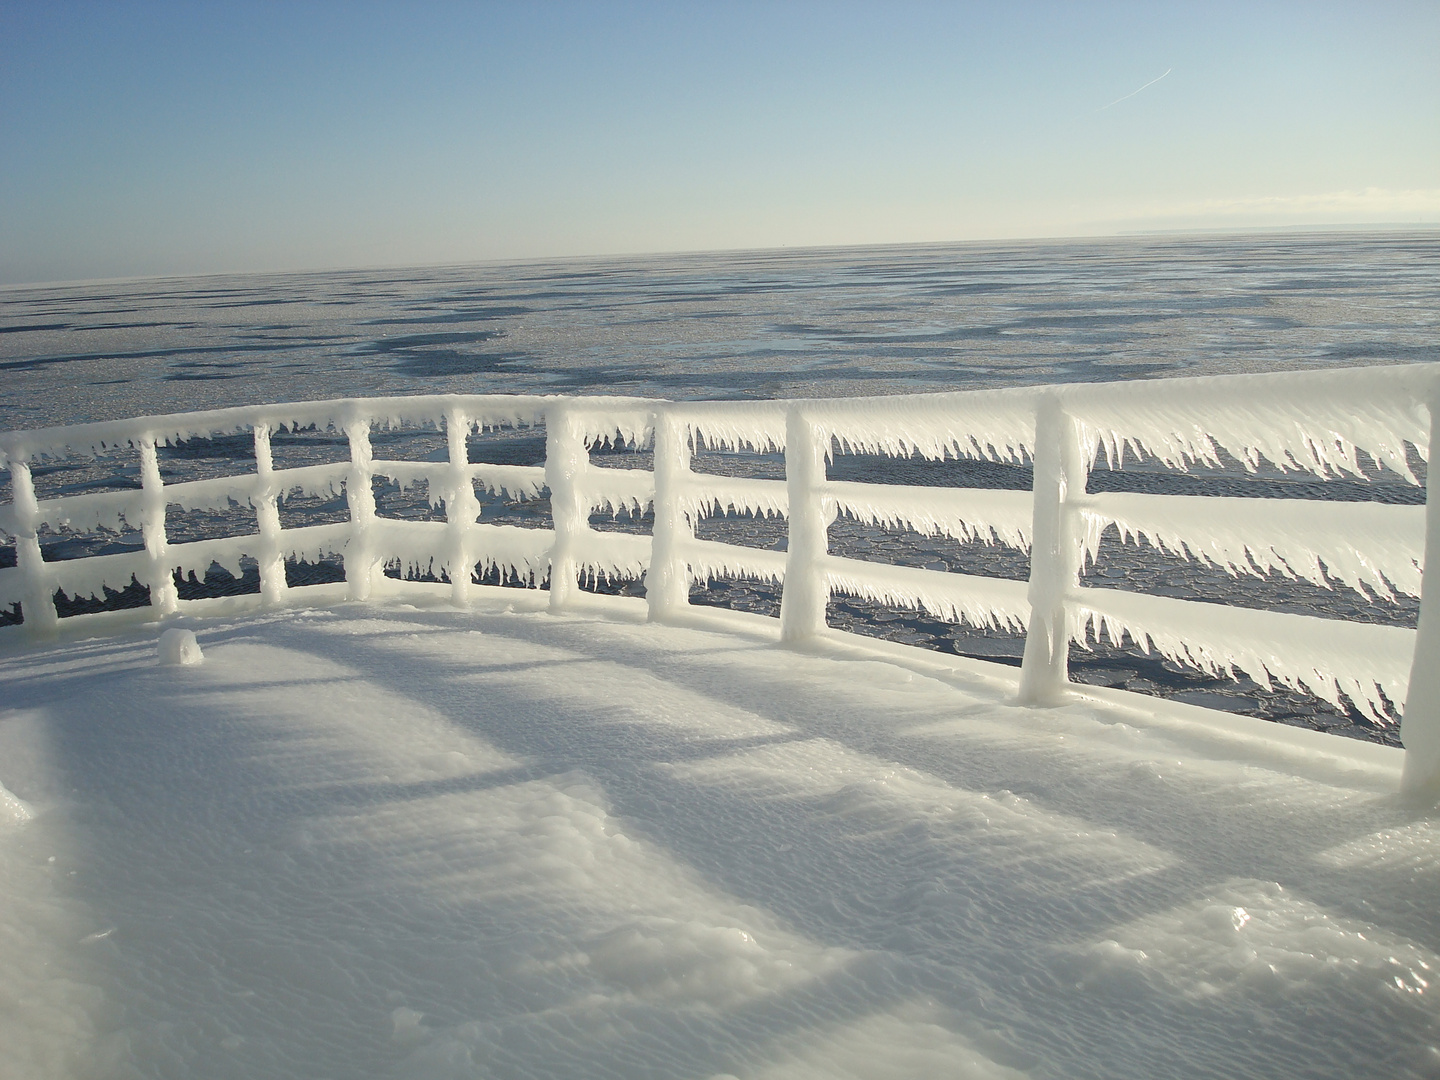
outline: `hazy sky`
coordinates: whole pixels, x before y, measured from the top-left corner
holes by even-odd
[[[1095,234],[1154,229],[1378,222],[1440,222],[1440,3],[903,3],[326,3],[76,3],[0,0],[0,283],[209,271],[415,264],[564,255]]]

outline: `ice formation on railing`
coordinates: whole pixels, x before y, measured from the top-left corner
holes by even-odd
[[[1098,588],[1083,588],[1071,594],[1071,637],[1082,644],[1090,634],[1098,641],[1102,634],[1118,646],[1126,635],[1145,651],[1153,648],[1168,659],[1220,675],[1242,671],[1267,687],[1272,679],[1295,689],[1304,689],[1340,708],[1342,692],[1376,724],[1388,724],[1385,699],[1393,704],[1405,701],[1416,634],[1410,629],[1243,608]]]
[[[695,578],[702,581],[731,577],[746,577],[782,583],[786,573],[786,553],[717,542],[692,539],[680,546],[679,554],[688,563]]]
[[[1030,629],[1022,678],[1039,701],[1064,684],[1067,639],[1125,638],[1183,664],[1305,688],[1338,705],[1346,698],[1379,723],[1407,695],[1415,631],[1078,587],[1084,558],[1095,559],[1104,529],[1243,574],[1278,572],[1327,587],[1334,582],[1386,599],[1421,593],[1428,510],[1371,503],[1086,493],[1086,478],[1097,454],[1150,457],[1178,470],[1233,458],[1253,469],[1266,462],[1323,476],[1371,476],[1376,464],[1416,483],[1412,462],[1428,457],[1436,372],[1420,367],[1024,388],[874,399],[670,403],[629,398],[431,396],[271,405],[0,435],[0,464],[10,468],[14,501],[0,510],[0,531],[17,538],[17,566],[0,571],[0,604],[19,603],[38,631],[54,625],[53,590],[92,597],[137,581],[150,586],[156,614],[176,610],[173,573],[202,575],[216,562],[238,576],[247,558],[260,565],[262,603],[287,595],[283,560],[341,557],[354,600],[384,588],[381,567],[450,579],[452,600],[464,604],[475,569],[535,585],[549,579],[551,608],[563,610],[581,579],[645,576],[652,617],[669,618],[686,602],[691,581],[754,576],[783,584],[782,636],[799,638],[824,629],[827,598],[842,593],[989,628]],[[879,527],[1005,545],[1031,554],[1029,583],[841,559],[828,552],[827,531],[838,514]],[[977,457],[1033,464],[1032,493],[830,481],[826,466],[836,451],[907,457]],[[126,448],[140,453],[140,488],[36,500],[28,463],[42,457]],[[159,476],[158,445],[253,431],[255,472],[165,485]],[[466,441],[477,429],[543,426],[547,452],[543,467],[471,463]],[[786,552],[697,540],[694,523],[716,512],[787,518]],[[37,536],[44,530],[139,530],[144,548],[59,562],[44,562]],[[272,433],[305,428],[334,431],[350,443],[347,461],[275,470],[269,446]],[[165,508],[223,512],[248,504],[255,511],[255,533],[171,544]],[[692,472],[691,453],[701,448],[786,454],[784,482]],[[445,461],[395,461],[373,456],[371,431],[430,425],[447,436]],[[551,529],[481,523],[477,487],[493,496],[550,499]],[[409,489],[421,484],[442,522],[380,517],[370,486],[377,476]],[[347,500],[349,522],[284,529],[278,506],[294,493]],[[654,446],[655,471],[596,466],[589,450],[602,446]],[[654,537],[591,528],[596,511],[639,518],[654,508]],[[1440,703],[1425,704],[1437,730],[1432,771],[1440,770]]]
[[[830,591],[864,598],[888,605],[924,611],[932,616],[952,622],[964,622],[980,627],[1023,631],[1028,622],[1030,612],[1025,583],[998,578],[940,572],[910,567],[884,565],[830,556],[821,563]]]
[[[1142,537],[1153,545],[1174,554],[1201,559],[1231,571],[1263,576],[1273,570],[1328,588],[1333,578],[1362,593],[1372,592],[1391,601],[1395,590],[1419,597],[1424,545],[1424,507],[1352,502],[1108,493],[1091,497],[1084,510],[1087,556],[1094,561],[1104,529],[1114,523],[1123,542]]]
[[[1217,448],[1253,468],[1264,459],[1279,467],[1305,470],[1319,475],[1366,474],[1360,451],[1380,465],[1418,483],[1408,463],[1407,444],[1423,458],[1428,454],[1429,417],[1426,407],[1434,376],[1423,366],[1384,369],[1383,390],[1376,394],[1376,368],[1305,372],[1301,378],[1288,373],[1126,383],[1121,394],[1105,383],[1061,388],[1066,406],[1079,422],[1088,445],[1099,445],[1115,464],[1140,451],[1179,469],[1191,463],[1220,464]]]
[[[611,468],[587,468],[584,473],[583,488],[590,504],[591,512],[602,511],[617,515],[624,513],[637,517],[642,516],[654,501],[654,482],[650,472],[637,469]]]
[[[1037,389],[1025,388],[936,394],[923,410],[914,409],[912,398],[838,399],[807,403],[807,413],[829,443],[833,440],[843,452],[940,459],[948,456],[1017,461],[1033,452],[1034,420]]]
[[[788,495],[784,481],[699,474],[692,474],[693,479],[680,488],[677,498],[682,511],[692,518],[730,512],[744,515],[784,517],[788,512]]]
[[[1032,520],[1032,498],[1030,492],[968,488],[941,488],[831,481],[824,484],[824,496],[833,500],[840,512],[862,522],[889,528],[905,527],[926,536],[943,535],[962,541],[999,542],[1023,551],[1029,551]]]
[[[782,402],[686,402],[676,410],[690,431],[695,449],[748,450],[761,453],[784,450],[786,435],[786,404]]]

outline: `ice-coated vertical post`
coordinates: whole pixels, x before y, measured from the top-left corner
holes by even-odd
[[[472,527],[479,515],[480,507],[475,495],[468,457],[469,418],[458,408],[448,409],[445,417],[450,475],[445,501],[445,510],[450,549],[447,564],[447,572],[450,578],[452,602],[459,607],[469,602],[475,558],[471,549]]]
[[[814,636],[825,630],[829,593],[824,564],[828,549],[828,527],[830,519],[822,493],[830,437],[797,406],[791,406],[787,412],[785,457],[788,506],[787,557],[781,609],[781,641],[794,641]]]
[[[652,416],[654,435],[654,519],[650,565],[645,576],[645,584],[649,621],[662,621],[682,611],[689,603],[690,575],[683,547],[693,538],[694,524],[683,503],[690,475],[691,451],[688,425],[679,420],[670,408],[660,407]]]
[[[148,560],[148,578],[152,610],[158,617],[174,613],[178,606],[178,596],[174,580],[174,568],[167,557],[166,511],[167,505],[163,482],[159,471],[157,448],[153,437],[147,436],[139,441],[143,508],[142,517],[142,532]]]
[[[550,560],[549,611],[560,612],[569,605],[576,591],[579,569],[579,548],[588,525],[588,509],[584,504],[581,482],[582,475],[590,462],[580,418],[568,404],[558,403],[550,406],[546,414],[546,452],[545,475],[550,494],[553,536]]]
[[[1045,705],[1062,701],[1068,681],[1068,654],[1070,635],[1067,596],[1077,587],[1083,556],[1083,532],[1076,500],[1084,495],[1089,465],[1082,451],[1075,421],[1064,409],[1060,394],[1046,394],[1038,405],[1034,440],[1032,544],[1028,599],[1031,610],[1021,669],[1019,699],[1022,704]]]
[[[1429,437],[1425,519],[1426,525],[1421,599],[1414,653],[1400,731],[1405,754],[1401,785],[1402,792],[1419,797],[1440,798],[1440,475],[1440,387],[1432,392],[1428,405],[1431,422]]]
[[[351,525],[351,534],[344,556],[348,598],[354,600],[366,600],[370,597],[377,569],[374,547],[375,502],[372,488],[373,456],[370,440],[370,421],[366,419],[352,419],[343,426],[349,442],[351,466],[346,479],[346,493]]]
[[[278,512],[278,491],[275,484],[269,424],[261,423],[254,426],[253,433],[257,475],[254,502],[260,539],[257,552],[262,602],[266,605],[275,605],[282,601],[288,589],[281,546],[281,524]]]
[[[23,593],[21,601],[23,622],[31,636],[47,637],[53,634],[58,626],[58,615],[54,602],[55,586],[46,568],[38,539],[39,507],[33,488],[33,480],[28,462],[12,458],[9,463],[16,531],[17,570],[21,573]]]

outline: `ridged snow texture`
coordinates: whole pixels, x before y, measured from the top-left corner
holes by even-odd
[[[554,483],[568,484],[593,509],[640,514],[654,502],[654,479],[650,472],[591,467],[580,444],[647,444],[662,411],[693,447],[770,452],[784,451],[788,429],[815,434],[827,454],[834,451],[1026,461],[1034,459],[1037,413],[1043,400],[1074,421],[1083,459],[1147,456],[1177,469],[1220,464],[1226,454],[1252,469],[1264,462],[1321,476],[1369,475],[1375,464],[1418,483],[1409,462],[1428,454],[1429,404],[1437,394],[1437,369],[1419,366],[1025,388],[901,397],[810,401],[666,403],[624,398],[430,396],[270,405],[0,435],[0,465],[251,430],[332,429],[360,438],[362,460],[127,492],[72,496],[36,504],[17,481],[17,505],[0,507],[0,532],[30,538],[38,528],[143,528],[152,542],[165,502],[201,510],[250,503],[263,518],[269,501],[292,493],[335,496],[353,479],[376,473],[407,486],[424,481],[431,503],[463,518],[443,524],[380,521],[309,527],[94,558],[0,570],[0,604],[34,596],[39,579],[83,596],[153,578],[157,561],[201,574],[215,561],[238,574],[241,557],[264,558],[268,541],[284,556],[348,555],[400,564],[412,572],[447,572],[457,558],[537,583],[548,572],[554,536],[550,531],[474,525],[465,480],[494,493],[532,499]],[[1277,571],[1326,586],[1335,581],[1383,597],[1420,592],[1425,516],[1418,508],[1349,503],[1072,494],[1087,552],[1093,560],[1104,528],[1244,574]],[[1341,692],[1378,719],[1382,692],[1392,702],[1403,701],[1414,632],[1175,601],[1106,590],[1082,590],[1071,609],[1072,632],[1130,636],[1172,658],[1215,672],[1240,669],[1336,700]],[[813,489],[824,509],[870,523],[1029,549],[1032,514],[1030,493],[823,482]],[[822,569],[828,588],[984,626],[1023,627],[1028,614],[1023,585],[826,558]],[[373,428],[448,423],[475,428],[545,424],[572,451],[545,467],[367,461],[362,433]],[[678,491],[679,511],[692,519],[723,510],[760,515],[787,515],[791,493],[786,483],[689,474]],[[638,576],[649,563],[649,538],[592,531],[573,522],[576,568],[591,576]],[[745,576],[783,581],[787,554],[689,540],[681,553],[694,577]]]

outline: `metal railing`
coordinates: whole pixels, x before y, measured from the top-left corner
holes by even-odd
[[[1247,464],[1367,478],[1386,468],[1418,484],[1415,468],[1431,454],[1440,367],[1419,366],[1058,386],[861,399],[718,402],[522,396],[415,396],[260,406],[0,434],[0,463],[10,471],[12,502],[0,506],[0,531],[15,538],[15,566],[0,570],[0,605],[20,605],[24,632],[45,636],[59,624],[54,594],[89,595],[141,582],[157,619],[182,610],[173,575],[256,561],[262,605],[304,602],[304,590],[286,584],[285,560],[340,556],[349,599],[363,600],[384,587],[386,563],[444,574],[455,604],[467,603],[478,567],[549,581],[549,608],[565,611],[584,575],[644,576],[650,618],[671,620],[688,604],[691,583],[719,576],[756,576],[781,585],[781,639],[799,640],[825,630],[827,602],[838,593],[923,610],[935,617],[1025,631],[1019,698],[1027,704],[1052,704],[1067,696],[1069,644],[1106,633],[1213,672],[1238,669],[1379,715],[1402,701],[1407,790],[1440,790],[1440,629],[1435,588],[1422,596],[1418,630],[1184,600],[1081,584],[1081,571],[1108,527],[1243,572],[1281,571],[1328,587],[1333,580],[1381,593],[1423,593],[1421,569],[1440,543],[1437,498],[1422,507],[1294,499],[1087,493],[1087,478],[1098,456],[1144,455],[1173,468],[1230,457]],[[964,539],[981,536],[1030,552],[1029,582],[888,565],[830,554],[827,531],[839,515]],[[835,449],[876,454],[993,458],[1032,464],[1032,490],[1006,491],[845,482],[828,478],[827,464]],[[37,499],[30,464],[50,456],[137,452],[140,489]],[[253,437],[254,472],[179,483],[162,482],[157,447],[238,432]],[[716,510],[784,515],[788,525],[784,552],[696,539],[696,521]],[[466,442],[477,428],[544,426],[543,467],[470,462]],[[143,535],[143,550],[47,562],[39,540],[45,530],[120,528],[122,522]],[[166,534],[167,507],[224,509],[249,503],[256,531],[172,544]],[[342,432],[350,447],[345,462],[275,469],[271,435],[311,427]],[[429,424],[446,433],[447,461],[375,459],[372,429]],[[784,481],[709,475],[691,469],[697,448],[784,453]],[[371,482],[380,476],[405,485],[424,480],[444,520],[406,521],[378,515]],[[549,491],[550,529],[480,522],[476,485],[493,494],[530,498]],[[284,529],[279,501],[292,491],[346,496],[348,521]],[[653,447],[653,470],[595,467],[589,447],[609,440]],[[589,521],[596,508],[654,511],[651,536],[595,530]]]

